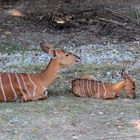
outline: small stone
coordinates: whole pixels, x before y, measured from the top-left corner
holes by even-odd
[[[1,35],[1,38],[4,39],[7,37],[5,35]]]
[[[118,127],[119,129],[123,129],[123,126],[119,125]]]
[[[117,43],[117,40],[113,40],[113,43]]]
[[[104,113],[99,111],[98,113],[99,115],[103,115]]]
[[[73,140],[78,139],[78,136],[73,136],[72,138]]]
[[[107,72],[108,77],[110,75],[112,74],[109,72]]]
[[[37,130],[38,132],[38,128],[33,128],[32,131],[34,134]]]
[[[95,114],[90,114],[91,117],[95,116]]]
[[[14,133],[17,134],[18,134],[18,131],[15,130]]]
[[[59,113],[56,111],[53,112],[54,116],[55,115]]]
[[[122,115],[125,113],[123,112],[119,113]]]
[[[10,35],[12,33],[10,31],[6,31],[4,32],[6,35]]]
[[[108,132],[109,135],[113,135],[116,134],[112,131]]]

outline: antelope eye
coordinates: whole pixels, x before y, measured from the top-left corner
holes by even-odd
[[[66,56],[69,56],[69,54],[66,54]]]
[[[132,90],[135,90],[135,88],[132,88]]]

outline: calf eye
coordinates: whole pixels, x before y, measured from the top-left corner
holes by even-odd
[[[66,56],[69,56],[69,54],[66,54]]]

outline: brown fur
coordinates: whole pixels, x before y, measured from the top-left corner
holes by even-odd
[[[16,73],[0,73],[0,101],[14,101],[18,99],[18,98],[22,101],[32,101],[40,99],[46,99],[49,97],[45,94],[48,87],[55,79],[58,71],[62,66],[67,66],[73,64],[78,61],[79,61],[80,58],[77,56],[71,53],[67,52],[62,49],[55,50],[52,45],[51,45],[46,42],[43,42],[40,44],[43,51],[52,55],[52,59],[50,61],[48,65],[44,71],[36,74]],[[11,83],[10,81],[11,79]]]
[[[93,96],[97,98],[104,99],[113,99],[119,96],[120,92],[120,91],[125,90],[127,95],[131,98],[135,98],[136,97],[135,92],[135,81],[131,78],[129,77],[127,72],[125,71],[122,72],[122,78],[123,76],[124,80],[122,80],[116,83],[104,83],[100,81],[97,81],[93,79],[89,79],[90,76],[86,78],[81,77],[73,80],[72,83],[72,90],[74,95],[82,97],[89,97]]]

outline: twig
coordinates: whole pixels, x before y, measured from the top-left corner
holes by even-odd
[[[106,10],[111,13],[111,14],[120,18],[122,18],[128,20],[133,21],[137,23],[139,22],[139,21],[135,19],[130,17],[118,12],[114,11],[110,10],[112,9],[106,8],[104,9]]]
[[[111,20],[103,18],[99,18],[99,20],[111,23],[116,24],[116,25],[124,27],[128,29],[132,29],[132,28],[127,26],[126,23],[124,23],[117,21],[113,20],[109,19]]]
[[[135,135],[131,135],[117,136],[113,136],[107,137],[103,137],[97,138],[101,140],[115,139],[118,139],[127,138],[125,139],[129,138],[133,138],[131,139],[135,138],[139,138],[140,136],[140,135],[134,134]]]

